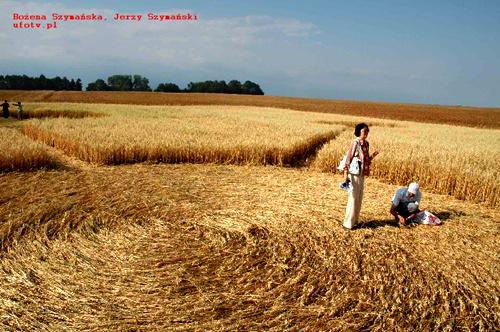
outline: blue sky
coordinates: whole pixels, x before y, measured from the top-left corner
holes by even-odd
[[[485,106],[500,107],[500,0],[453,1],[392,1],[388,0],[370,1],[228,1],[105,1],[85,0],[21,1],[1,0],[0,5],[0,73],[55,76],[80,77],[85,84],[115,74],[140,74],[148,77],[153,88],[161,82],[173,82],[184,88],[190,81],[246,79],[258,82],[267,95],[292,96],[436,104]],[[13,12],[50,15],[54,12],[73,14],[96,12],[109,18],[106,22],[60,23],[56,30],[13,29]],[[133,14],[190,12],[199,16],[198,22],[113,22],[112,16],[116,13]]]

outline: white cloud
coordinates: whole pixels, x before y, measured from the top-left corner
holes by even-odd
[[[68,64],[82,62],[94,62],[119,60],[134,63],[168,64],[171,68],[179,68],[209,64],[245,67],[250,62],[260,57],[270,47],[278,47],[282,40],[306,37],[320,32],[314,24],[294,19],[265,16],[251,16],[211,19],[205,19],[200,12],[198,21],[180,21],[174,22],[146,21],[146,12],[141,22],[114,22],[113,17],[115,11],[110,9],[71,8],[56,2],[51,3],[19,2],[7,0],[0,3],[0,28],[5,32],[0,35],[1,44],[13,46],[1,50],[0,59],[19,59],[29,64],[30,60],[40,62]],[[51,13],[60,13],[75,14],[95,12],[109,18],[104,22],[58,22],[58,28],[53,30],[28,31],[24,30],[17,31],[12,28],[12,12],[35,14],[46,14],[49,22]],[[167,9],[160,13],[194,13],[188,9]],[[267,61],[277,61],[271,57]]]

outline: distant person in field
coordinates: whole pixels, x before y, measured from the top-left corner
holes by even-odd
[[[2,105],[3,117],[7,119],[9,116],[9,105],[7,100],[4,100],[4,103]]]
[[[364,189],[364,178],[370,174],[370,168],[373,158],[378,155],[379,151],[375,151],[370,157],[369,150],[369,144],[366,139],[369,133],[369,128],[367,124],[363,123],[360,123],[355,126],[354,135],[357,137],[352,141],[346,154],[346,160],[344,170],[345,183],[351,183],[352,189],[349,194],[343,225],[343,227],[348,230],[356,229],[359,219]],[[360,174],[356,175],[349,173],[349,166],[354,156],[360,159]]]
[[[422,195],[421,194],[419,184],[413,181],[407,188],[405,187],[398,189],[392,199],[392,202],[390,212],[394,217],[396,221],[400,222],[403,225],[405,225],[413,220],[418,213],[420,212],[419,208]]]
[[[14,105],[18,107],[18,120],[22,120],[23,116],[23,107],[20,101],[18,101],[18,103]]]

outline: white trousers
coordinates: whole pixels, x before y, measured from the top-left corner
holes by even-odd
[[[349,194],[343,226],[349,229],[353,227],[358,223],[360,214],[363,196],[364,186],[364,175],[355,175],[349,174],[349,178],[352,186],[352,190]]]

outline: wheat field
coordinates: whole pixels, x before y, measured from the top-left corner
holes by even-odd
[[[500,131],[491,129],[483,129],[431,124],[406,123],[396,127],[385,127],[373,126],[368,140],[372,150],[378,149],[381,153],[374,161],[371,175],[389,182],[404,185],[414,181],[435,192],[452,195],[460,199],[470,200],[478,202],[485,202],[493,206],[499,206],[498,196],[500,188],[500,177],[498,164],[500,163]],[[347,130],[334,140],[331,141],[319,152],[313,166],[323,171],[331,172],[335,170],[347,147],[354,137],[351,129]]]
[[[80,120],[61,118],[48,121],[42,120],[32,120],[22,127],[22,132],[32,138],[57,147],[69,155],[74,156],[88,162],[99,164],[117,164],[149,161],[173,163],[186,162],[200,163],[214,162],[218,163],[290,165],[301,160],[308,154],[310,149],[330,140],[340,132],[344,125],[321,123],[322,115],[313,115],[295,111],[284,111],[267,108],[244,108],[219,106],[171,107],[104,105],[50,104],[36,107],[50,107],[57,113],[61,109],[74,112],[99,114],[104,116],[98,117],[90,117]]]
[[[378,149],[381,153],[373,167],[373,176],[395,184],[405,185],[415,180],[436,193],[448,194],[461,199],[487,203],[496,207],[500,202],[497,198],[500,186],[500,178],[498,174],[500,134],[499,129],[462,127],[438,124],[431,124],[319,113],[310,113],[269,108],[226,106],[142,106],[94,104],[47,104],[41,103],[31,106],[33,114],[46,114],[48,109],[55,113],[94,115],[83,118],[32,119],[23,126],[22,131],[28,137],[55,147],[69,155],[90,163],[111,165],[140,162],[193,163],[213,163],[292,166],[307,163],[308,156],[314,155],[319,150],[312,166],[326,172],[334,172],[351,139],[354,125],[364,120],[374,127],[369,140],[374,150]]]
[[[0,126],[0,172],[11,171],[33,170],[43,168],[47,168],[48,169],[57,167],[58,163],[57,159],[49,154],[45,145],[39,142],[35,142],[20,133],[16,128],[12,128]]]
[[[57,91],[42,91],[0,90],[0,99],[6,99],[11,101],[59,103],[98,104],[160,105],[176,105],[180,106],[205,105],[223,105],[267,107],[296,110],[317,113],[329,113],[396,120],[446,124],[475,127],[500,129],[500,108],[488,108],[442,105],[412,104],[343,100],[318,99],[286,97],[218,94],[212,93],[166,93],[144,92],[101,92]]]
[[[0,195],[3,235],[7,226],[12,232],[4,240],[7,246],[1,257],[0,284],[0,326],[5,330],[32,330],[50,331],[71,330],[112,331],[122,330],[225,331],[271,330],[338,331],[370,330],[381,331],[435,330],[456,331],[496,331],[500,325],[498,265],[499,215],[497,210],[424,191],[423,206],[439,215],[445,221],[441,227],[423,226],[398,229],[389,213],[390,194],[398,187],[367,179],[362,217],[363,229],[347,233],[340,228],[347,196],[337,188],[341,176],[307,170],[270,167],[218,165],[149,165],[140,164],[71,171],[17,174],[9,173],[0,176],[5,189]]]
[[[258,106],[153,106],[32,102],[25,105],[31,119],[19,121],[0,119],[2,150],[46,152],[49,160],[57,160],[57,166],[0,170],[0,326],[1,330],[176,331],[498,331],[500,327],[499,231],[498,188],[498,128],[403,121],[397,118],[372,118],[341,114],[302,112]],[[353,125],[361,121],[369,123],[371,148],[381,151],[373,165],[373,175],[366,180],[360,230],[346,232],[341,228],[347,197],[338,187],[343,178],[333,170],[353,137]],[[391,198],[397,187],[418,179],[423,190],[422,208],[433,212],[445,222],[442,226],[399,227],[389,212]],[[1,162],[23,160],[20,155],[0,154]],[[192,156],[168,160],[167,155]],[[60,96],[41,94],[43,100]]]

